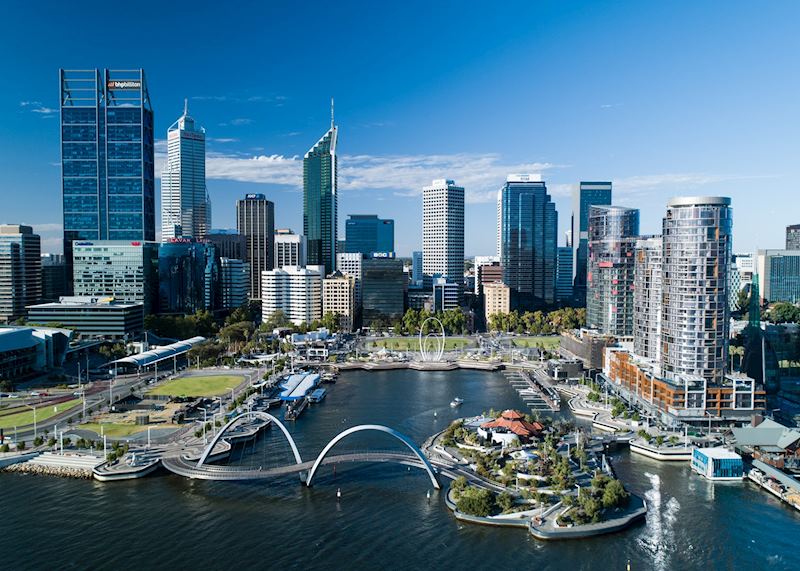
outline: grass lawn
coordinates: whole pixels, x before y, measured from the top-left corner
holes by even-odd
[[[0,416],[0,428],[6,429],[16,427],[20,428],[26,426],[33,425],[34,418],[34,414],[32,409],[25,407],[25,410],[10,414]],[[66,411],[82,403],[81,399],[73,399],[54,405],[45,405],[37,406],[36,411],[36,422],[40,423],[58,414]]]
[[[117,423],[102,423],[103,434],[111,438],[121,438],[147,431],[148,425],[123,424]],[[101,424],[95,423],[86,423],[78,426],[75,428],[93,431],[99,436],[101,433]],[[151,428],[174,428],[178,425],[166,424],[159,424],[155,425],[150,425]]]
[[[168,381],[150,390],[147,394],[155,396],[178,396],[211,397],[226,394],[243,382],[244,377],[237,375],[213,375],[211,376],[188,376]]]
[[[370,347],[378,349],[384,347],[391,350],[408,351],[419,351],[419,339],[416,335],[412,337],[400,337],[380,339],[372,342]],[[469,346],[475,346],[471,340],[461,337],[455,337],[453,338],[447,337],[445,341],[445,350],[451,350],[460,349]],[[438,341],[431,339],[425,343],[426,350],[431,351],[435,351],[438,346]]]
[[[550,350],[557,348],[560,344],[560,336],[535,336],[531,337],[515,338],[513,341],[515,347],[528,348],[538,347]]]

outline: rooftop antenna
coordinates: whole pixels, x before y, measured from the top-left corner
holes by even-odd
[[[331,97],[331,129],[335,128],[334,127],[334,99],[335,98]]]
[[[188,115],[188,98],[185,98],[184,103],[184,116]]]

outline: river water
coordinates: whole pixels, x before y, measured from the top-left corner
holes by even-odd
[[[800,569],[800,514],[749,484],[711,484],[690,473],[688,465],[666,465],[621,452],[612,457],[616,470],[628,489],[647,498],[651,510],[645,522],[620,534],[569,542],[539,542],[522,529],[503,529],[461,524],[452,517],[439,492],[426,499],[431,484],[423,470],[388,464],[323,467],[313,488],[302,487],[295,477],[279,481],[238,483],[194,481],[167,474],[155,475],[136,482],[104,483],[0,473],[0,569],[88,569],[173,568],[420,569],[449,567],[455,569],[624,569],[630,559],[632,569]],[[354,424],[375,423],[392,426],[419,442],[446,426],[453,418],[512,407],[524,410],[524,404],[501,374],[472,371],[440,372],[344,372],[323,403],[312,408],[290,427],[304,460],[312,459],[335,434]],[[274,428],[248,453],[232,460],[243,463],[288,463],[290,451]],[[402,450],[404,445],[383,434],[356,434],[336,447],[342,451],[375,447]],[[448,404],[457,395],[466,401],[456,412]]]

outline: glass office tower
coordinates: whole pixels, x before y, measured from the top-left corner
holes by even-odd
[[[221,307],[220,260],[216,247],[210,243],[200,243],[184,238],[175,238],[169,242],[160,244],[158,258],[159,290],[159,309],[160,313],[185,314],[192,314],[200,310],[214,311]]]
[[[345,223],[346,236],[345,247],[345,253],[361,253],[368,256],[374,252],[394,252],[394,220],[388,219],[381,219],[376,215],[366,215],[350,214]]]
[[[582,181],[573,192],[573,210],[571,224],[571,241],[573,249],[574,279],[574,286],[573,291],[576,303],[584,306],[586,302],[586,289],[588,246],[588,231],[589,209],[591,205],[610,205],[612,201],[612,182],[592,182]]]
[[[303,164],[303,231],[307,241],[307,264],[312,265],[324,265],[326,275],[336,270],[336,260],[338,235],[337,222],[338,197],[337,192],[337,181],[338,161],[336,152],[338,129],[335,125],[332,116],[330,128],[316,144],[305,154]]]
[[[143,70],[63,70],[59,72],[60,92],[62,178],[64,245],[68,276],[72,276],[72,242],[76,240],[155,240],[155,220],[153,112]]]
[[[557,244],[557,212],[544,182],[536,175],[510,175],[500,192],[501,227],[502,246],[501,265],[503,269],[503,282],[511,288],[512,308],[522,310],[530,310],[554,303],[555,296]]]

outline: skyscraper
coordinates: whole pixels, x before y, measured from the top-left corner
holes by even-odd
[[[423,281],[423,251],[412,251],[412,267],[411,280],[413,284],[417,285],[421,285]]]
[[[361,266],[361,297],[363,322],[365,326],[372,326],[375,321],[380,320],[390,323],[394,320],[402,317],[404,308],[404,300],[406,281],[401,260],[393,257],[380,257],[370,256],[363,258]]]
[[[800,250],[757,250],[757,270],[761,300],[768,302],[788,302],[794,304],[800,302]]]
[[[247,244],[246,238],[237,231],[232,229],[212,229],[205,239],[215,245],[221,258],[223,257],[245,261]]]
[[[785,250],[800,250],[800,223],[795,225],[791,225],[786,227],[786,239]]]
[[[388,219],[381,219],[376,215],[366,215],[350,214],[345,223],[346,236],[345,247],[345,253],[361,253],[367,255],[377,252],[391,252],[395,251],[394,242],[394,220]]]
[[[162,240],[178,237],[193,237],[199,240],[204,239],[211,229],[210,203],[206,186],[205,163],[205,129],[195,124],[194,119],[188,115],[188,102],[186,102],[183,114],[167,130],[167,159],[162,172],[161,181]]]
[[[604,334],[617,337],[633,335],[634,250],[639,231],[639,210],[617,206],[602,206],[592,205],[589,209],[587,274],[587,326],[598,330]]]
[[[438,179],[433,181],[431,185],[423,188],[423,272],[424,276],[444,277],[449,281],[461,284],[464,278],[464,188],[455,185],[453,180]]]
[[[360,307],[362,303],[362,294],[361,290],[362,282],[362,273],[364,256],[360,253],[341,253],[337,255],[337,263],[338,271],[345,275],[351,276],[354,280],[354,297],[356,306]]]
[[[244,259],[250,266],[250,286],[249,291],[250,299],[261,299],[261,272],[270,270],[274,268],[274,204],[265,198],[264,194],[247,194],[244,199],[237,200],[236,206],[237,216],[237,231],[246,238],[246,248]]]
[[[221,306],[224,309],[235,309],[243,306],[248,302],[249,278],[249,267],[246,263],[239,259],[220,257],[220,272]]]
[[[561,246],[557,248],[556,278],[556,290],[555,294],[558,302],[568,302],[573,300],[573,251],[571,246],[566,246]]]
[[[557,241],[557,212],[545,184],[538,175],[516,174],[507,176],[507,182],[500,190],[501,206],[502,256],[503,282],[511,288],[512,308],[524,310],[536,309],[555,302],[555,292]]]
[[[574,252],[573,258],[574,270],[574,295],[576,302],[580,305],[584,305],[586,301],[586,288],[588,245],[588,229],[589,207],[593,205],[610,205],[612,201],[612,182],[589,182],[583,181],[574,189],[572,198],[573,204],[573,210],[571,222],[571,242]]]
[[[652,237],[643,237],[637,240],[634,258],[634,320],[633,324],[634,352],[639,355],[656,363],[660,362],[662,298],[662,264],[663,248],[661,235]]]
[[[214,311],[221,307],[220,269],[220,259],[214,245],[210,243],[199,243],[187,238],[176,238],[169,242],[160,244],[158,257],[159,279],[159,311],[163,313],[175,313],[192,314],[200,310]]]
[[[332,101],[330,128],[316,144],[305,154],[303,164],[303,232],[307,241],[307,262],[312,265],[324,265],[326,274],[333,272],[336,268],[336,258],[338,243],[338,205],[337,182],[338,172],[337,141],[338,129],[334,122]]]
[[[42,290],[41,259],[41,244],[39,235],[35,234],[30,226],[18,225],[0,225],[0,323],[8,323],[26,315],[26,306],[40,303]]]
[[[60,297],[67,295],[67,282],[65,258],[63,254],[46,253],[41,255],[42,271],[42,292],[41,301],[44,303],[58,301]]]
[[[729,197],[679,197],[668,202],[666,215],[663,222],[662,309],[661,333],[662,367],[666,378],[671,380],[681,375],[690,375],[703,378],[709,382],[721,382],[725,375],[728,358],[729,311],[728,302],[728,272],[731,252],[732,216]]]
[[[263,282],[262,289],[262,321],[268,321],[276,311],[282,311],[286,317],[296,325],[308,324],[322,318],[322,283],[321,266],[297,267],[287,266],[283,268],[265,271],[260,275]]]
[[[143,70],[63,70],[59,71],[61,123],[61,156],[64,234],[64,247],[68,279],[72,274],[72,243],[76,240],[155,240],[155,218],[153,112]]]

